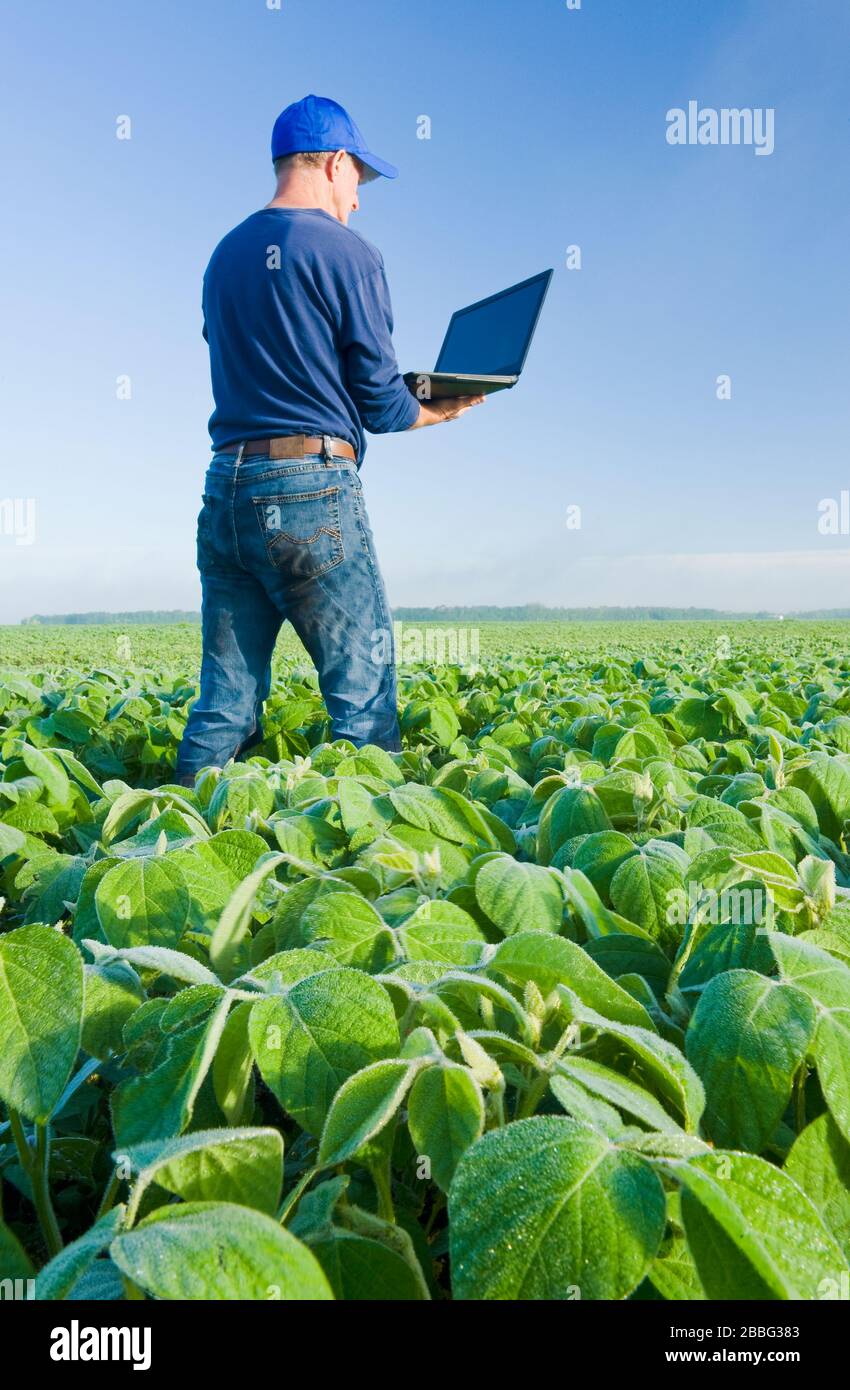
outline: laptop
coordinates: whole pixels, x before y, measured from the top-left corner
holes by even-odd
[[[452,316],[434,371],[404,373],[404,379],[411,391],[421,399],[435,399],[464,395],[488,394],[514,386],[519,379],[553,273],[549,269],[503,291],[457,311]]]

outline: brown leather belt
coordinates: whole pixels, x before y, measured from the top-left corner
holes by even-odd
[[[302,458],[306,455],[316,454],[323,455],[326,461],[332,457],[340,457],[355,461],[357,456],[352,446],[345,440],[329,436],[309,437],[302,435],[293,435],[245,442],[242,448],[242,456],[260,454],[267,455],[273,460],[292,458]],[[231,447],[238,448],[238,443],[234,443]]]

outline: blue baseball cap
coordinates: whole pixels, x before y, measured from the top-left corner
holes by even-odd
[[[301,100],[290,105],[278,116],[273,129],[271,146],[273,159],[300,152],[336,151],[341,149],[358,158],[366,167],[363,182],[369,182],[380,175],[389,178],[398,177],[398,169],[370,152],[358,127],[343,107],[331,99],[310,94]]]

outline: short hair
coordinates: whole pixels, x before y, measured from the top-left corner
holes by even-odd
[[[291,169],[308,167],[321,168],[329,155],[337,152],[333,150],[325,151],[310,151],[294,152],[290,154],[278,157],[273,160],[273,168],[276,176]],[[349,155],[357,167],[362,178],[365,172],[365,167],[360,159],[353,155]]]

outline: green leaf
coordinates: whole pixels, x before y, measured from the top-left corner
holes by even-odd
[[[448,1195],[453,1292],[456,1299],[562,1300],[572,1298],[618,1300],[626,1297],[640,1282],[658,1250],[665,1228],[665,1197],[659,1178],[641,1158],[616,1148],[594,1130],[567,1117],[538,1117],[520,1120],[484,1135],[461,1159]]]
[[[764,935],[754,923],[739,923],[723,922],[712,926],[698,941],[689,955],[679,977],[679,987],[683,992],[700,990],[711,980],[730,970],[739,969],[755,970],[762,974],[772,973],[772,960]]]
[[[103,793],[101,787],[81,761],[68,750],[56,748],[52,751],[54,756],[81,786],[98,798],[102,797]]]
[[[142,946],[176,947],[184,931],[189,915],[189,895],[180,872],[168,858],[131,859],[110,869],[99,882],[95,891],[95,909],[106,940],[115,948]]]
[[[85,864],[81,857],[50,853],[46,858],[39,859],[34,855],[29,859],[28,869],[34,872],[35,882],[25,893],[26,923],[56,923],[68,916],[79,892],[85,871]],[[22,885],[22,876],[18,877],[15,886]]]
[[[791,783],[806,793],[815,808],[822,833],[836,842],[840,841],[845,821],[850,820],[850,764],[845,755],[831,755],[823,753],[815,753],[807,765],[794,771],[789,779]]]
[[[443,1063],[423,1070],[415,1079],[408,1102],[408,1125],[411,1138],[419,1155],[429,1159],[431,1177],[443,1191],[447,1193],[460,1157],[483,1133],[485,1115],[483,1094],[479,1085],[468,1068],[451,1063]]]
[[[621,864],[636,852],[636,846],[626,835],[616,831],[599,831],[587,836],[578,848],[572,862],[572,867],[585,875],[600,895],[608,895],[612,878]]]
[[[562,922],[564,907],[563,894],[555,877],[541,866],[518,862],[508,855],[499,855],[486,863],[476,875],[474,889],[478,905],[506,937],[522,932],[557,932]]]
[[[355,749],[351,755],[341,760],[338,766],[338,775],[373,776],[392,786],[401,785],[404,781],[404,776],[389,753],[376,745],[368,744]]]
[[[85,1004],[82,1029],[82,1048],[92,1056],[104,1059],[110,1054],[123,1051],[123,1028],[128,1019],[144,1000],[144,992],[137,976],[130,966],[118,960],[110,965],[85,965]]]
[[[285,814],[276,817],[272,823],[277,843],[289,861],[300,870],[319,869],[323,870],[342,861],[347,849],[346,837],[342,829],[316,814]]]
[[[292,1217],[285,1223],[292,1233],[300,1239],[310,1242],[316,1237],[330,1230],[336,1208],[350,1186],[351,1178],[348,1174],[338,1174],[322,1181],[302,1196]]]
[[[465,966],[478,963],[484,939],[476,921],[462,907],[443,899],[428,900],[418,906],[397,930],[398,944],[408,960],[435,961],[451,965]]]
[[[21,749],[20,755],[30,772],[39,778],[52,801],[62,806],[67,804],[71,796],[71,786],[67,775],[59,759],[53,754],[25,745]]]
[[[401,723],[403,730],[415,729],[428,735],[440,747],[449,748],[459,733],[460,726],[452,705],[446,697],[438,695],[427,700],[410,704],[403,712]]]
[[[179,849],[169,854],[170,861],[180,870],[190,897],[190,918],[193,929],[213,931],[222,912],[238,886],[252,872],[261,856],[268,852],[268,845],[260,836],[246,830],[225,830],[186,849]]]
[[[610,887],[611,900],[615,909],[629,920],[640,926],[665,949],[674,949],[682,932],[671,913],[677,894],[683,891],[683,877],[681,871],[669,856],[663,853],[643,849],[625,859],[613,876]]]
[[[618,1112],[604,1101],[592,1095],[577,1081],[571,1077],[559,1066],[555,1072],[549,1076],[549,1089],[563,1109],[572,1117],[598,1131],[610,1139],[616,1140],[626,1126]]]
[[[581,787],[564,787],[548,798],[541,812],[538,827],[538,858],[541,864],[550,864],[558,850],[570,839],[577,835],[610,829],[608,814],[597,793],[591,786]]]
[[[252,950],[252,960],[260,959],[256,952],[264,937],[270,942],[268,949],[279,950],[305,945],[301,931],[301,922],[306,909],[310,904],[320,898],[336,893],[347,893],[351,891],[350,885],[332,877],[320,877],[306,878],[285,889],[275,909],[272,920],[257,933]]]
[[[774,1298],[807,1300],[822,1297],[826,1281],[840,1282],[850,1271],[845,1257],[809,1199],[789,1176],[763,1159],[751,1154],[715,1152],[675,1165],[675,1171],[690,1197],[704,1210]],[[682,1201],[682,1213],[689,1246],[709,1298],[720,1296],[717,1281],[724,1278],[722,1267],[718,1268],[714,1243],[708,1237],[708,1228],[693,1219],[693,1202]]]
[[[27,843],[26,837],[20,830],[0,821],[0,862],[6,859],[19,854],[24,850]]]
[[[581,923],[588,937],[593,940],[610,935],[632,935],[652,945],[652,939],[642,926],[606,908],[590,881],[578,870],[566,869],[562,871],[566,901],[570,908]]]
[[[340,965],[358,967],[370,973],[376,973],[393,959],[393,935],[378,912],[366,898],[351,891],[319,897],[307,907],[301,919],[302,936],[306,942],[314,943],[336,958]]]
[[[687,1132],[696,1132],[705,1104],[705,1094],[700,1078],[676,1046],[660,1036],[643,1028],[617,1023],[601,1015],[582,1003],[574,993],[562,986],[558,986],[558,992],[563,1000],[572,1019],[618,1040],[638,1064],[640,1069],[666,1100],[680,1110]]]
[[[41,1270],[36,1279],[36,1298],[41,1301],[63,1300],[69,1296],[80,1278],[91,1268],[98,1257],[108,1246],[121,1225],[125,1214],[125,1206],[119,1205],[106,1212],[89,1230],[68,1245]]]
[[[670,961],[655,943],[648,939],[624,933],[611,933],[586,942],[584,948],[589,956],[612,978],[618,979],[624,975],[640,975],[648,982],[657,998],[663,999],[671,972]]]
[[[703,1290],[695,1264],[683,1236],[674,1233],[666,1240],[648,1272],[648,1279],[666,1301],[704,1301],[706,1296]]]
[[[383,798],[374,796],[358,781],[352,777],[340,776],[337,783],[337,792],[339,800],[340,814],[346,832],[349,836],[365,826],[374,828],[377,834],[381,832],[391,823],[392,816],[382,811],[381,807]]]
[[[153,1298],[171,1300],[246,1300],[325,1301],[334,1297],[326,1278],[312,1253],[272,1218],[249,1208],[221,1202],[195,1202],[158,1209],[134,1230],[116,1237],[110,1248],[111,1257],[126,1276]]]
[[[310,1241],[310,1248],[322,1267],[337,1300],[354,1301],[419,1301],[423,1296],[420,1283],[411,1267],[401,1255],[380,1242],[343,1229],[331,1228],[323,1237]]]
[[[644,1007],[619,985],[577,944],[565,938],[528,932],[515,935],[499,945],[489,962],[488,968],[523,986],[532,979],[544,995],[548,994],[561,983],[573,990],[583,1003],[614,1020],[654,1030],[652,1020]]]
[[[791,985],[781,984],[749,970],[731,970],[712,980],[701,997],[686,1033],[686,1055],[702,1079],[706,1094],[706,1109],[703,1122],[709,1136],[718,1146],[760,1152],[775,1132],[790,1098],[794,1077],[805,1056],[816,1027],[815,1011],[806,994]]]
[[[133,1213],[137,1210],[144,1191],[153,1182],[166,1191],[187,1201],[212,1201],[229,1202],[274,1214],[279,1200],[283,1176],[283,1140],[278,1130],[271,1128],[235,1128],[197,1131],[178,1138],[162,1139],[129,1146],[113,1156],[117,1160],[128,1160],[136,1176],[131,1205]]]
[[[441,838],[463,846],[474,847],[480,843],[497,850],[498,844],[478,810],[472,803],[451,790],[421,786],[415,783],[408,783],[389,792],[387,796],[397,814],[412,828],[431,832]]]
[[[793,886],[797,885],[797,873],[793,865],[783,856],[775,852],[767,851],[753,851],[732,854],[733,861],[766,882]]]
[[[293,949],[277,952],[254,967],[245,975],[233,982],[235,988],[246,983],[261,983],[268,993],[285,992],[286,988],[309,976],[326,970],[339,968],[339,962],[327,952],[315,948]]]
[[[4,1222],[0,1219],[0,1281],[26,1281],[35,1277],[35,1270],[26,1252],[15,1234]],[[3,1297],[10,1297],[5,1292]]]
[[[848,1258],[850,1258],[850,1147],[828,1112],[824,1112],[803,1130],[794,1143],[785,1162],[785,1171],[808,1196]]]
[[[719,736],[722,725],[721,713],[714,708],[711,701],[713,697],[705,696],[688,696],[677,703],[670,716],[688,741],[698,738],[714,739]]]
[[[125,1288],[119,1271],[115,1264],[108,1258],[96,1258],[79,1277],[68,1295],[69,1299],[82,1302],[91,1301],[116,1301],[125,1299]]]
[[[168,1037],[164,1045],[164,1058],[150,1073],[130,1078],[120,1083],[112,1093],[111,1104],[113,1127],[117,1144],[122,1148],[149,1140],[169,1138],[182,1132],[191,1120],[196,1099],[208,1072],[219,1043],[231,1000],[226,995],[209,1020]]]
[[[6,1104],[38,1123],[46,1123],[72,1072],[80,1044],[83,1009],[83,958],[72,942],[50,926],[26,926],[0,936],[0,1095]]]
[[[155,795],[152,791],[142,790],[127,790],[119,795],[113,802],[102,826],[101,838],[104,845],[110,845],[128,825],[149,810],[155,801]]]
[[[611,1068],[590,1058],[565,1055],[556,1063],[556,1072],[581,1086],[587,1093],[604,1101],[647,1125],[653,1130],[673,1136],[681,1136],[682,1130],[651,1093],[634,1081]],[[553,1084],[553,1089],[560,1099],[560,1093]]]
[[[771,948],[778,962],[783,979],[806,993],[816,1007],[818,1018],[812,1053],[825,1100],[839,1128],[846,1139],[850,1140],[850,969],[831,955],[799,939],[771,932],[769,939]]]
[[[180,989],[168,1002],[159,1019],[160,1030],[165,1034],[181,1031],[200,1022],[221,1002],[224,993],[222,985],[202,984]]]
[[[239,1126],[252,1114],[254,1089],[252,1083],[254,1060],[250,1045],[248,1029],[252,1004],[246,1000],[231,1011],[227,1019],[213,1060],[212,1077],[216,1100],[229,1125]]]
[[[241,949],[250,937],[250,925],[254,915],[256,895],[264,882],[286,858],[286,855],[270,853],[235,889],[223,911],[210,941],[210,960],[212,965],[225,980],[231,977],[242,957]]]
[[[208,821],[217,832],[228,826],[244,826],[247,818],[253,813],[262,818],[268,817],[274,808],[275,799],[273,790],[263,777],[252,770],[240,771],[239,775],[224,777],[214,791],[207,810]]]
[[[312,975],[292,986],[284,996],[270,997],[254,1005],[248,1029],[251,1045],[263,1078],[281,1104],[301,1126],[317,1137],[321,1134],[334,1095],[345,1080],[371,1062],[395,1055],[400,1047],[397,1021],[389,994],[377,981],[359,971],[342,968]]]
[[[422,1060],[387,1059],[370,1064],[346,1080],[335,1093],[322,1133],[318,1158],[319,1164],[332,1167],[349,1159],[364,1145],[373,1139],[397,1113],[416,1074],[423,1064]]]
[[[125,961],[130,965],[156,972],[193,985],[221,985],[220,981],[207,967],[187,954],[163,947],[143,946],[123,948],[113,948],[91,939],[84,939],[81,944],[92,954],[98,967],[106,967],[117,961]]]

